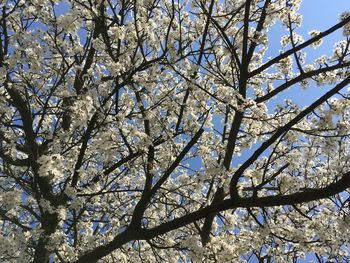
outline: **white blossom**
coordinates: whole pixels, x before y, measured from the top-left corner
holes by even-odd
[[[344,25],[343,30],[343,35],[345,36],[349,36],[350,34],[350,23],[348,23]],[[350,12],[343,12],[340,16],[340,20],[342,20],[346,19],[350,16]]]
[[[301,0],[239,1],[169,1],[82,1],[35,0],[31,1],[2,1],[0,59],[0,262],[246,262],[262,261],[281,262],[303,261],[315,253],[325,262],[348,262],[349,242],[349,218],[350,124],[349,59],[350,55],[349,22],[343,26],[343,36],[337,34],[333,25],[304,34],[303,15],[307,16]],[[324,38],[336,43],[319,48]],[[349,12],[344,12],[339,20],[347,19]],[[311,39],[321,36],[316,42]]]

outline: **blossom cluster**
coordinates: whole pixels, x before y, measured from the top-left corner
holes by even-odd
[[[0,36],[0,223],[0,262],[7,262],[108,262],[294,262],[313,252],[324,261],[349,262],[349,191],[347,185],[350,167],[350,92],[346,89],[350,81],[350,22],[343,26],[343,36],[326,55],[306,56],[310,48],[318,48],[326,36],[341,28],[342,23],[322,32],[314,29],[307,36],[301,35],[302,16],[299,11],[301,0],[248,1],[188,0],[142,1],[58,1],[34,0],[30,1],[9,1],[2,5]],[[271,54],[271,35],[268,30],[274,25],[281,26],[289,32],[280,38],[280,49]],[[349,19],[349,12],[344,12],[339,20]]]

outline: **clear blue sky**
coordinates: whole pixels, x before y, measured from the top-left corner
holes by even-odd
[[[297,33],[303,36],[305,40],[311,37],[307,34],[312,30],[316,30],[323,31],[339,22],[339,17],[342,12],[346,11],[350,11],[350,0],[302,0],[300,12],[303,16],[302,25],[298,30]],[[311,85],[309,89],[305,90],[301,90],[294,86],[282,95],[278,100],[287,98],[292,100],[299,105],[305,106],[324,93],[327,87],[317,87]],[[311,63],[316,58],[322,55],[329,55],[332,53],[334,44],[344,38],[342,35],[342,31],[341,29],[325,38],[321,46],[315,50],[310,47],[307,51],[306,63]],[[281,36],[289,34],[286,30],[282,28],[280,23],[278,23],[272,27],[269,33],[269,48],[267,55],[272,57],[276,56],[281,48],[280,41]]]

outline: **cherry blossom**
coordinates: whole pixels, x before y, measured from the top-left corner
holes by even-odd
[[[321,30],[315,29],[304,35],[302,29],[301,0],[251,0],[229,1],[206,0],[156,1],[123,0],[71,1],[45,0],[25,1],[10,0],[1,2],[0,45],[0,240],[0,262],[285,262],[297,262],[311,255],[317,262],[349,262],[350,144],[350,50],[350,18],[348,10],[341,14],[338,23]],[[344,32],[330,51],[310,59],[307,55],[311,48],[319,49],[323,39],[338,32]],[[317,96],[305,105],[287,96],[290,89],[302,97],[317,91]],[[281,37],[271,36],[269,29],[275,25],[286,29]],[[271,58],[272,41],[280,47]]]

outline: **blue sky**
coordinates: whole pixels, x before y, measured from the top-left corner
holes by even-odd
[[[302,26],[295,32],[301,35],[306,39],[311,37],[307,34],[312,30],[316,30],[323,31],[339,22],[339,17],[342,12],[346,11],[350,11],[350,0],[303,0],[299,11],[303,15]],[[312,85],[306,90],[302,90],[298,87],[294,86],[286,92],[284,92],[278,100],[287,98],[292,100],[299,105],[304,106],[308,104],[325,92],[328,86],[316,87],[316,85]],[[306,63],[311,63],[316,58],[322,55],[328,55],[332,54],[334,44],[344,38],[342,35],[342,30],[338,30],[324,39],[322,45],[317,49],[308,48],[307,51]],[[269,36],[269,49],[267,52],[267,56],[275,57],[281,48],[280,41],[281,36],[289,34],[286,30],[282,28],[279,22],[270,29]]]
[[[339,22],[340,14],[345,11],[350,11],[350,0],[303,0],[299,11],[303,17],[301,27],[295,32],[303,36],[305,40],[309,39],[310,37],[308,33],[312,30],[324,31]],[[267,106],[271,112],[277,104],[282,103],[284,99],[289,99],[302,107],[306,106],[325,93],[331,87],[326,85],[322,86],[317,86],[312,82],[308,89],[303,89],[296,85],[281,93],[275,98],[271,99]],[[307,51],[306,64],[311,63],[317,58],[323,55],[331,55],[333,51],[333,47],[336,42],[344,39],[341,28],[339,30],[331,34],[324,39],[322,44],[318,49],[308,48]],[[265,56],[273,58],[278,55],[282,47],[280,43],[281,37],[290,33],[283,27],[281,22],[278,22],[270,28],[268,33],[269,41],[269,46]],[[248,158],[251,153],[259,147],[262,143],[257,143],[250,149],[243,151],[241,156],[235,156],[232,161],[232,165],[236,166],[242,163]],[[219,117],[217,122],[218,126],[221,126]],[[217,126],[218,130],[222,130],[222,128]]]

